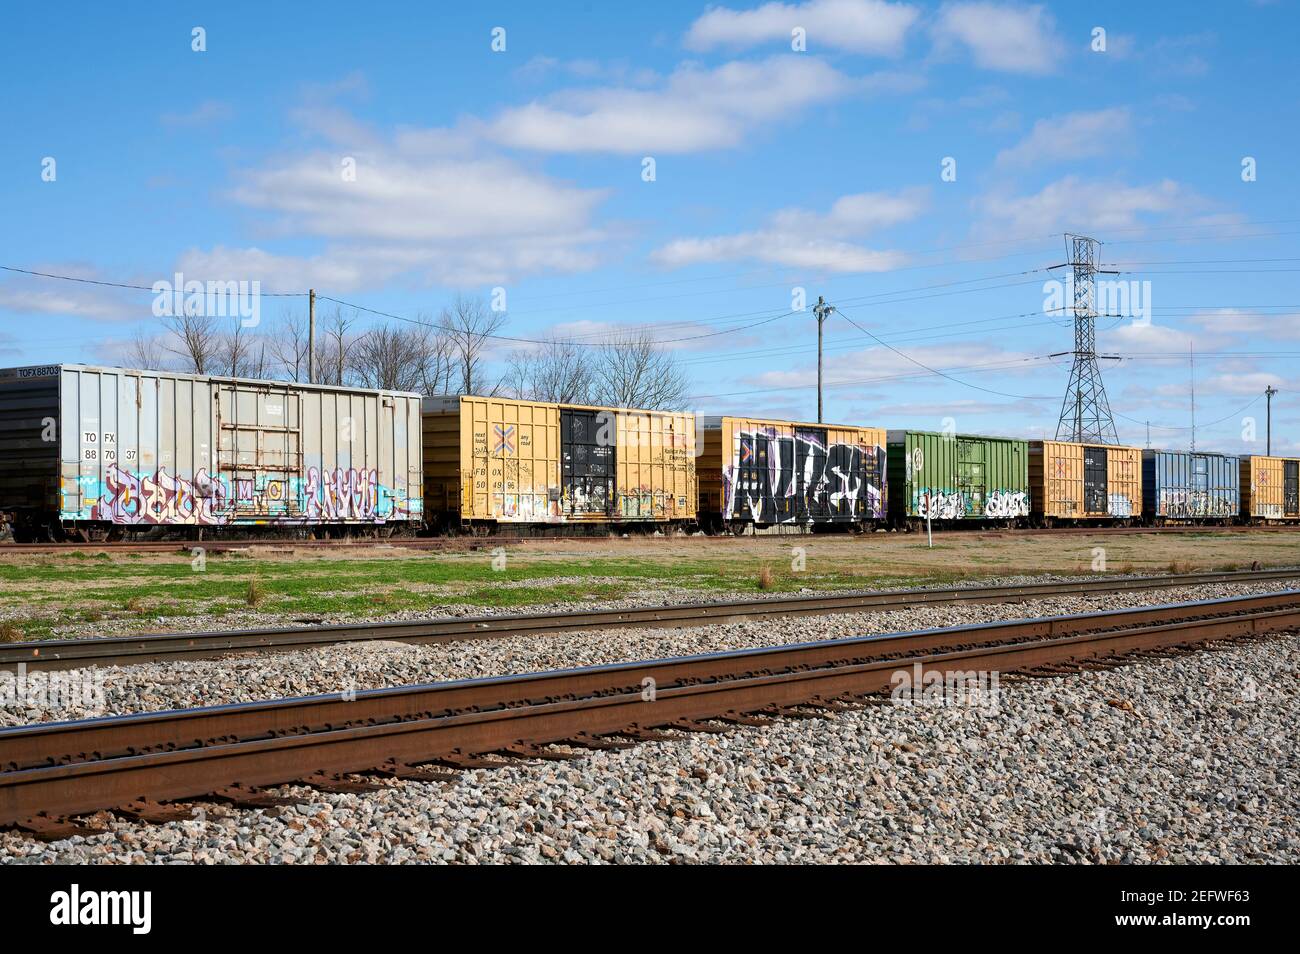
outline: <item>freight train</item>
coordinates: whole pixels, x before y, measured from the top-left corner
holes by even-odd
[[[0,370],[0,520],[18,541],[115,539],[130,535],[199,537],[232,533],[306,535],[526,532],[668,530],[714,533],[907,530],[925,526],[1022,526],[1300,522],[1300,459],[1202,453],[727,416],[698,418],[690,413],[560,404],[478,396],[422,396],[414,393],[64,364]]]

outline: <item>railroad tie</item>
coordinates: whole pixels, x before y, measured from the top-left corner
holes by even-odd
[[[160,803],[147,798],[140,798],[121,806],[110,809],[113,813],[129,820],[153,823],[163,823],[180,820],[192,820],[194,816],[194,809],[180,805]]]

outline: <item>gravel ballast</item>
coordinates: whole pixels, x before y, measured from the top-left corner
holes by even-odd
[[[211,660],[182,660],[61,673],[63,679],[93,674],[103,692],[103,709],[65,704],[67,695],[44,702],[36,692],[24,706],[0,707],[0,726],[351,691],[389,686],[484,677],[940,627],[1271,592],[1283,588],[1276,583],[1206,585],[1157,591],[1060,597],[1016,603],[920,606],[900,611],[785,617],[772,620],[676,628],[631,628],[419,645],[390,642],[357,643],[284,653],[255,654]],[[38,682],[45,674],[36,672],[27,679]]]
[[[463,772],[453,783],[391,782],[377,793],[336,795],[295,788],[304,800],[278,814],[200,804],[192,821],[150,825],[97,815],[111,833],[44,844],[15,833],[0,834],[0,862],[411,862],[422,861],[837,862],[1295,862],[1300,860],[1300,744],[1293,729],[1300,714],[1300,636],[1072,676],[1004,684],[995,708],[878,706],[824,720],[788,720],[718,736],[697,734],[617,752],[582,752],[574,762],[519,763],[502,769]],[[385,643],[234,659],[151,664],[104,672],[108,712],[128,712],[517,672],[947,625],[1275,591],[1279,584],[1237,584],[999,604],[921,607],[899,612],[799,618],[683,629],[622,630],[417,647]],[[3,713],[10,724],[78,715],[38,707]]]
[[[1300,712],[1300,637],[1291,637],[1094,673],[1003,685],[997,709],[880,706],[823,720],[801,720],[584,755],[574,762],[519,763],[503,769],[469,771],[450,784],[398,782],[378,793],[335,795],[294,788],[305,800],[279,815],[198,805],[195,820],[147,826],[98,815],[111,833],[44,844],[13,834],[0,835],[0,858],[7,862],[291,862],[981,862],[1294,863],[1300,859],[1300,797],[1294,724]]]

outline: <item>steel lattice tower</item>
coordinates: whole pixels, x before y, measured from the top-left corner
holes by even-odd
[[[1090,237],[1066,234],[1068,265],[1073,267],[1074,348],[1072,369],[1057,428],[1056,439],[1085,443],[1118,444],[1118,437],[1100,373],[1096,351],[1096,279],[1099,243]]]

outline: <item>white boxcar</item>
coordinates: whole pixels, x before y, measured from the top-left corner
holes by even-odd
[[[0,370],[0,505],[20,538],[170,525],[201,526],[420,525],[423,511],[420,395],[410,393],[65,364]]]

